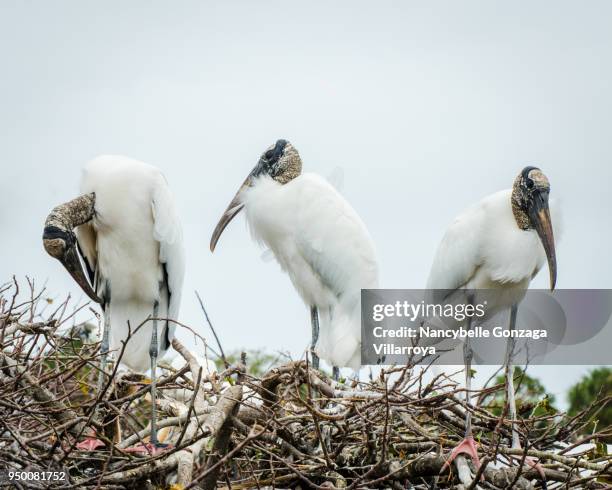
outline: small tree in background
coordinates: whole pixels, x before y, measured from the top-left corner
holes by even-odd
[[[569,408],[568,413],[571,417],[583,410],[588,410],[587,415],[590,421],[584,428],[584,433],[586,434],[598,431],[610,430],[612,426],[612,407],[609,399],[605,401],[603,406],[598,400],[602,401],[607,397],[612,397],[612,369],[608,367],[601,367],[593,370],[585,376],[569,390],[568,395]],[[600,439],[607,443],[612,443],[612,436],[609,435]]]
[[[276,353],[269,353],[262,349],[246,349],[244,350],[237,350],[229,353],[226,356],[228,363],[234,365],[240,362],[242,352],[246,352],[247,360],[247,370],[248,374],[258,377],[263,375],[270,369],[284,362],[287,360],[284,355]],[[222,359],[216,359],[215,362],[219,370],[223,370],[225,366]]]
[[[555,405],[555,396],[547,392],[540,380],[527,374],[524,370],[519,367],[515,367],[514,372],[514,383],[517,412],[518,418],[529,418],[556,414],[558,411]],[[505,390],[502,389],[484,398],[483,402],[483,406],[487,407],[491,412],[498,416],[502,414],[506,401],[506,397]],[[505,385],[505,374],[501,374],[495,378],[495,384],[500,385]],[[547,425],[547,423],[542,422],[535,425],[539,429],[544,429]]]

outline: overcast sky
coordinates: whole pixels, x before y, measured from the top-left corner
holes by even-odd
[[[50,295],[60,297],[70,291],[83,298],[66,272],[41,249],[43,220],[53,206],[77,196],[81,165],[98,154],[124,154],[161,167],[174,191],[183,221],[188,263],[181,320],[207,334],[193,291],[200,291],[226,350],[259,347],[301,354],[310,336],[309,314],[278,265],[261,259],[262,251],[251,241],[242,217],[229,225],[213,257],[208,249],[209,237],[220,215],[263,150],[281,136],[298,148],[307,171],[344,175],[341,190],[365,221],[377,245],[383,288],[424,288],[436,245],[454,216],[486,194],[508,187],[525,164],[537,164],[546,173],[563,208],[564,234],[558,246],[558,288],[612,288],[610,248],[610,188],[612,173],[612,31],[610,2],[488,2],[419,2],[117,1],[0,1],[0,229],[0,281],[27,274],[47,284]],[[537,367],[533,370],[558,396],[586,370],[574,367]],[[547,271],[533,285],[546,287]]]

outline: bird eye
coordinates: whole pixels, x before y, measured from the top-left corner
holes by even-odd
[[[265,152],[267,153],[264,154],[264,158],[269,161],[270,160],[271,160],[274,154],[274,153],[273,149],[271,149]]]
[[[533,180],[529,178],[526,179],[526,184],[529,189],[533,188],[534,184]]]

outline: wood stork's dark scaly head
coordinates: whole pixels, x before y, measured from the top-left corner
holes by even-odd
[[[283,139],[279,139],[276,143],[270,146],[261,156],[257,164],[251,173],[251,177],[255,178],[262,175],[268,175],[281,184],[286,184],[301,174],[302,168],[302,164],[301,159],[296,149],[287,141]]]
[[[245,180],[223,214],[214,231],[211,238],[210,247],[211,253],[215,248],[217,243],[223,231],[232,219],[241,211],[244,206],[241,199],[241,194],[243,190],[253,185],[258,178],[267,175],[282,185],[286,184],[300,175],[302,170],[302,162],[298,152],[289,142],[283,139],[279,139],[276,143],[271,146],[263,153],[255,166]]]
[[[529,166],[524,168],[515,180],[511,197],[513,213],[518,226],[523,230],[536,230],[546,253],[549,269],[551,291],[555,288],[557,271],[554,235],[549,210],[549,202],[550,184],[547,178],[539,168]]]
[[[48,254],[60,261],[73,278],[90,298],[98,303],[102,303],[87,279],[80,260],[74,228],[91,220],[94,214],[95,195],[93,193],[81,196],[73,200],[55,207],[47,217],[43,233],[43,245]]]

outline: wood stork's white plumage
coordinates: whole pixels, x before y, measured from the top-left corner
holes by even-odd
[[[365,225],[350,204],[323,178],[313,173],[302,173],[302,162],[296,149],[285,140],[279,140],[264,153],[239,190],[220,220],[211,238],[212,252],[223,230],[235,215],[244,208],[248,225],[254,239],[270,249],[283,270],[287,273],[303,301],[311,308],[313,360],[316,368],[319,356],[335,367],[349,367],[356,371],[360,365],[360,292],[362,288],[376,288],[378,284],[378,270],[373,243]]]
[[[111,303],[109,320],[111,324],[110,349],[118,353],[122,342],[127,336],[127,321],[134,328],[152,315],[154,303],[158,303],[158,318],[178,318],[185,264],[181,226],[170,189],[163,174],[151,165],[124,157],[106,156],[94,159],[86,165],[83,171],[80,190],[82,194],[95,193],[95,212],[92,220],[76,228],[78,244],[90,270],[94,271],[93,280],[98,296],[104,299],[105,287],[110,289]],[[124,353],[121,362],[136,372],[145,372],[150,368],[149,347],[151,328],[142,328],[131,338],[128,351]],[[160,333],[160,356],[169,349],[176,325],[171,322],[162,322]]]
[[[511,309],[510,328],[514,328],[516,309],[532,279],[548,261],[551,290],[556,286],[556,265],[555,242],[551,217],[555,220],[555,232],[559,231],[558,221],[559,214],[553,201],[549,204],[550,186],[547,177],[536,167],[526,167],[517,177],[512,188],[488,196],[457,217],[444,236],[435,255],[427,285],[428,289],[447,290],[439,293],[448,295],[448,290],[497,290],[496,294],[487,296],[487,318],[504,309]],[[452,453],[449,462],[460,453],[467,453],[479,465],[477,453],[471,430],[470,412],[466,411],[466,438]],[[507,386],[512,420],[516,419],[511,359],[508,354],[506,360],[508,377]],[[466,346],[466,400],[469,404],[471,350],[468,342]],[[513,430],[513,446],[519,446],[518,433]],[[507,352],[512,353],[512,343]]]
[[[46,250],[61,262],[89,296],[100,303],[104,311],[104,332],[101,350],[104,356],[109,349],[118,356],[131,328],[131,336],[119,361],[136,372],[145,372],[151,368],[151,393],[155,397],[156,360],[168,350],[174,334],[175,324],[170,321],[178,318],[185,264],[181,226],[170,189],[162,173],[154,166],[122,156],[101,156],[91,161],[84,167],[81,182],[81,196],[54,209],[47,219],[43,238]],[[153,402],[151,446],[156,446],[155,417],[155,404]],[[78,247],[85,269],[80,265]]]

